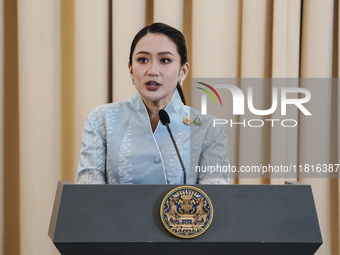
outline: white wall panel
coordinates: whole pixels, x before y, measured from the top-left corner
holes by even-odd
[[[179,30],[182,31],[183,24],[183,0],[174,0],[170,1],[166,0],[154,0],[154,22],[162,22],[174,27]]]
[[[268,1],[262,0],[257,1],[243,1],[242,10],[242,42],[241,65],[241,78],[263,78],[265,75],[265,68],[266,55],[271,50],[266,43],[266,22],[271,22],[266,19],[267,12],[269,11],[266,7]],[[240,127],[240,165],[247,166],[259,166],[264,163],[262,159],[264,136],[263,128],[259,129],[245,127],[247,128]],[[264,85],[260,83],[252,85],[253,88],[254,98],[257,102],[261,102],[264,100],[263,93]],[[255,179],[249,178],[242,178],[249,176],[247,173],[240,173],[240,183],[261,183],[261,173]],[[246,120],[253,119],[247,112],[242,118]],[[240,86],[246,95],[246,85],[242,84]]]
[[[75,118],[74,123],[75,151],[75,155],[78,155],[81,147],[81,140],[82,132],[86,118],[91,110],[100,105],[107,103],[108,81],[108,57],[109,47],[108,43],[109,13],[109,5],[108,0],[100,0],[96,1],[88,0],[83,0],[79,1],[75,1],[75,91],[74,114]],[[79,157],[75,157],[74,168],[77,168]]]
[[[134,37],[138,32],[141,29],[145,26],[145,0],[138,1],[132,0],[121,1],[119,0],[113,0],[112,13],[112,22],[113,44],[112,48],[113,68],[112,72],[113,76],[113,101],[115,102],[134,97],[137,92],[131,80],[128,67],[129,55],[131,43]]]
[[[333,10],[334,0],[319,1],[312,0],[303,2],[303,15],[301,59],[301,78],[332,78],[332,72],[333,18]],[[329,163],[330,159],[330,130],[331,118],[330,114],[331,104],[331,81],[313,89],[315,95],[317,94],[320,99],[309,106],[311,112],[320,116],[317,120],[314,118],[309,118],[301,114],[300,119],[299,150],[300,164],[309,163]],[[330,245],[330,195],[329,190],[330,180],[325,178],[324,179],[304,178],[303,173],[300,179],[301,181],[312,185],[322,234],[324,243],[320,248],[316,254],[331,254]],[[310,84],[301,85],[307,89],[314,88]]]
[[[294,87],[299,86],[297,79],[299,77],[300,41],[300,25],[301,5],[300,1],[290,0],[274,0],[273,13],[273,47],[272,78],[276,78],[276,82],[271,86],[280,88],[284,86]],[[288,166],[291,164],[297,164],[298,150],[298,128],[286,128],[279,126],[277,126],[271,129],[271,164],[277,166],[283,165]],[[291,112],[289,108],[285,119],[298,119],[298,110],[294,108]],[[285,180],[285,178],[279,178],[275,179],[275,174],[271,174],[271,183],[282,184]],[[282,119],[280,111],[277,111],[270,116],[274,119]],[[296,80],[290,80],[286,78],[296,78]],[[289,180],[296,180],[296,174],[292,179]]]
[[[4,93],[4,56],[3,52],[4,48],[4,24],[3,20],[4,20],[3,0],[0,0],[0,146],[0,162],[3,162],[3,126],[4,120],[3,122],[4,109],[3,104],[4,106],[4,99],[3,101]],[[0,226],[3,226],[4,206],[2,201],[4,201],[3,196],[3,181],[0,181]],[[4,180],[3,175],[3,163],[1,163],[0,166],[0,180]],[[3,237],[3,227],[0,227],[0,240],[4,240]],[[4,250],[3,249],[3,242],[0,242],[0,251]]]
[[[192,53],[188,53],[192,55],[191,72],[192,78],[236,78],[238,75],[238,68],[239,64],[238,60],[240,48],[240,33],[239,29],[240,9],[240,2],[236,0],[224,0],[214,1],[194,0],[193,5],[192,43]],[[226,128],[226,133],[228,140],[228,144],[229,160],[233,166],[237,161],[236,143],[237,143],[236,128]],[[197,109],[201,109],[201,97],[191,96],[191,106]],[[233,115],[231,106],[225,113],[226,118]],[[224,100],[223,104],[227,104],[231,103]],[[218,93],[223,93],[220,89]],[[212,86],[215,84],[209,84]]]
[[[193,16],[192,61],[192,77],[195,78],[201,77],[208,78],[213,77],[217,78],[237,77],[238,50],[239,44],[238,38],[239,34],[238,28],[239,10],[239,1],[231,0],[218,0],[214,1],[196,0],[193,3]]]
[[[31,1],[19,0],[18,4],[19,60],[20,140],[20,206],[21,248],[22,254],[59,254],[47,234],[47,228],[49,224],[57,182],[60,178],[60,56],[60,45],[59,41],[60,35],[59,27],[60,19],[59,7],[60,3],[56,0],[50,1],[41,0]]]

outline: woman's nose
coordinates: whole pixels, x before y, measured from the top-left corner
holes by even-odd
[[[150,63],[149,69],[147,73],[149,76],[158,76],[159,74],[158,67],[157,63],[155,63],[154,61]]]

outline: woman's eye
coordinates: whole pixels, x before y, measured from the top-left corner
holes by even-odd
[[[142,63],[146,63],[149,61],[145,58],[140,58],[139,57],[138,62]]]
[[[172,60],[165,58],[163,59],[161,59],[161,63],[164,64],[166,64],[170,62]]]

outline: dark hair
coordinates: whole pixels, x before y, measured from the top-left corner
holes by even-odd
[[[153,23],[152,25],[146,26],[137,33],[133,40],[131,44],[129,59],[129,62],[132,67],[132,56],[136,46],[140,39],[149,33],[156,33],[163,34],[165,35],[175,43],[178,53],[179,53],[181,62],[181,66],[183,66],[187,61],[187,51],[185,39],[182,33],[178,30],[166,24],[162,23]],[[187,104],[185,102],[184,94],[178,82],[176,87],[180,95],[183,104]]]

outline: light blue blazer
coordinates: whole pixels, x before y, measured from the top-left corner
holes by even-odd
[[[152,131],[147,111],[139,93],[133,98],[125,101],[99,106],[90,113],[86,121],[82,138],[82,146],[76,179],[76,183],[97,184],[183,184],[183,172],[173,144],[165,126],[159,123],[154,133]],[[187,184],[194,184],[198,183],[207,184],[228,184],[228,172],[207,172],[205,167],[212,166],[229,166],[227,155],[227,139],[224,133],[223,125],[213,126],[213,117],[209,115],[202,115],[196,110],[184,105],[181,101],[177,89],[171,101],[165,109],[170,117],[170,126],[186,169]],[[197,116],[203,124],[200,125],[187,125],[183,123],[183,119],[187,114],[193,121]]]

